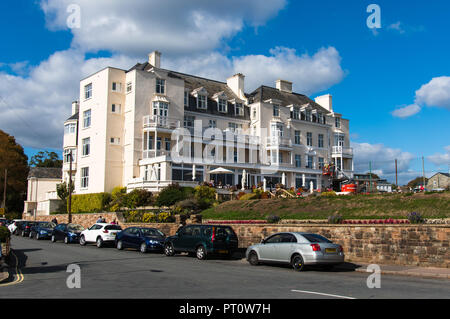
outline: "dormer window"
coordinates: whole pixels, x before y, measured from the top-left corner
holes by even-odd
[[[300,111],[298,107],[293,107],[292,109],[291,118],[294,119],[299,120],[300,118]]]
[[[166,80],[157,78],[156,81],[156,93],[161,94],[165,94],[165,81]]]
[[[336,117],[335,120],[335,126],[336,128],[340,128],[341,126],[341,122],[339,117]]]
[[[311,121],[311,110],[308,110],[308,108],[305,112],[305,120],[307,121]]]
[[[227,100],[222,98],[219,98],[218,101],[218,111],[223,113],[227,113]]]
[[[235,115],[238,116],[243,116],[244,114],[244,108],[242,103],[235,103]]]
[[[207,109],[207,99],[206,95],[198,95],[197,98],[197,108],[202,109]]]

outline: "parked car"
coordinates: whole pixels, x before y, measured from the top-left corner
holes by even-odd
[[[8,221],[6,219],[2,218],[0,218],[0,226],[5,226],[6,227],[8,223]]]
[[[183,252],[187,252],[192,255],[195,253],[196,257],[201,260],[206,259],[209,254],[218,254],[227,255],[230,259],[234,252],[238,247],[238,238],[234,231],[230,226],[212,225],[189,225],[180,227],[175,235],[167,238],[164,247],[164,253],[168,256],[172,256],[177,253]]]
[[[32,221],[22,221],[17,227],[16,232],[22,236],[23,237],[28,237],[30,233],[32,227],[36,225],[36,222]]]
[[[8,227],[9,231],[10,229],[11,234],[19,235],[18,234],[16,231],[19,224],[23,222],[23,220],[19,219],[14,219],[10,225]]]
[[[83,246],[91,242],[95,242],[98,248],[105,246],[103,245],[109,243],[111,244],[115,243],[117,233],[123,229],[118,225],[106,223],[96,223],[89,228],[81,232],[79,244]]]
[[[122,231],[117,234],[116,239],[116,245],[117,249],[121,250],[126,247],[130,247],[139,249],[143,253],[150,251],[162,251],[164,246],[165,238],[165,234],[155,228],[135,227],[129,227]]]
[[[81,225],[70,223],[69,224],[63,223],[64,224],[59,224],[56,226],[54,228],[51,235],[51,241],[54,242],[59,241],[57,240],[62,240],[67,244],[75,242],[79,242],[80,235],[81,233],[84,229]]]
[[[53,229],[55,228],[56,224],[52,223],[54,222],[50,222],[40,221],[42,222],[37,222],[33,227],[32,225],[29,235],[30,238],[34,238],[38,240],[43,239],[48,239],[51,237]]]
[[[257,265],[260,263],[281,263],[290,264],[296,271],[302,271],[305,265],[324,265],[330,268],[337,264],[344,262],[344,255],[342,246],[334,243],[321,235],[310,233],[287,232],[285,233],[276,233],[262,240],[260,244],[250,246],[246,251],[246,259],[252,265]]]

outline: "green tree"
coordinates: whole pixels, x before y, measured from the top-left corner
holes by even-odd
[[[36,154],[37,155],[32,156],[29,165],[35,167],[59,168],[62,168],[63,162],[59,157],[57,153],[53,152],[45,151],[41,151]]]
[[[22,212],[27,188],[27,178],[29,169],[27,164],[28,158],[25,154],[22,146],[17,143],[14,137],[0,130],[0,202],[2,202],[3,198],[5,174],[5,169],[7,169],[7,176],[6,209],[10,214],[14,213],[13,217],[20,217]]]
[[[63,201],[60,208],[58,209],[62,212],[67,212],[67,199],[69,195],[69,189],[68,185],[64,182],[63,183],[57,184],[57,186],[56,188],[58,197]],[[74,188],[74,184],[73,181],[70,188],[72,193],[73,193]]]

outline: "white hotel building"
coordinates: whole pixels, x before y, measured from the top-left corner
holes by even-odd
[[[276,87],[261,86],[249,94],[244,91],[244,75],[237,74],[221,82],[160,68],[161,53],[155,51],[149,55],[148,62],[137,64],[128,70],[108,67],[80,81],[80,100],[72,104],[72,115],[65,122],[63,179],[68,182],[69,170],[69,152],[73,154],[72,170],[76,194],[110,192],[115,186],[125,186],[130,190],[134,188],[144,188],[154,192],[174,182],[191,187],[203,181],[214,181],[223,185],[240,185],[245,170],[245,186],[250,187],[266,180],[268,185],[281,183],[283,178],[287,187],[309,187],[311,180],[315,189],[327,187],[328,180],[322,176],[322,166],[327,163],[333,163],[349,177],[353,172],[353,153],[349,145],[349,121],[333,110],[332,97],[328,95],[317,97],[314,101],[304,95],[292,92],[292,82],[276,80]],[[172,140],[172,132],[185,127],[196,143],[191,148],[195,157],[189,155],[188,139]],[[216,128],[215,141],[201,137],[209,134],[207,128]],[[185,155],[183,163],[173,159],[175,149]],[[227,174],[210,174],[209,172],[219,167],[227,170]],[[215,158],[211,161],[197,157],[203,152]],[[218,141],[224,139],[223,146],[211,146]],[[195,165],[195,177],[193,178],[193,165]]]

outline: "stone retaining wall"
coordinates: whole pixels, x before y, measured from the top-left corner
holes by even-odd
[[[441,267],[450,268],[450,251],[449,247],[450,235],[450,225],[346,225],[308,224],[255,224],[243,225],[229,224],[235,231],[239,238],[239,247],[244,248],[259,242],[265,237],[276,232],[307,232],[318,233],[343,246],[347,261],[388,264]],[[154,223],[124,223],[121,214],[111,213],[102,213],[100,214],[74,214],[72,218],[73,222],[80,224],[84,227],[90,227],[102,215],[109,223],[115,218],[123,228],[134,226],[141,226],[158,228],[168,236],[173,235],[180,226],[179,222],[166,224]],[[56,217],[59,223],[67,222],[67,215],[40,216],[40,220],[50,220]]]

